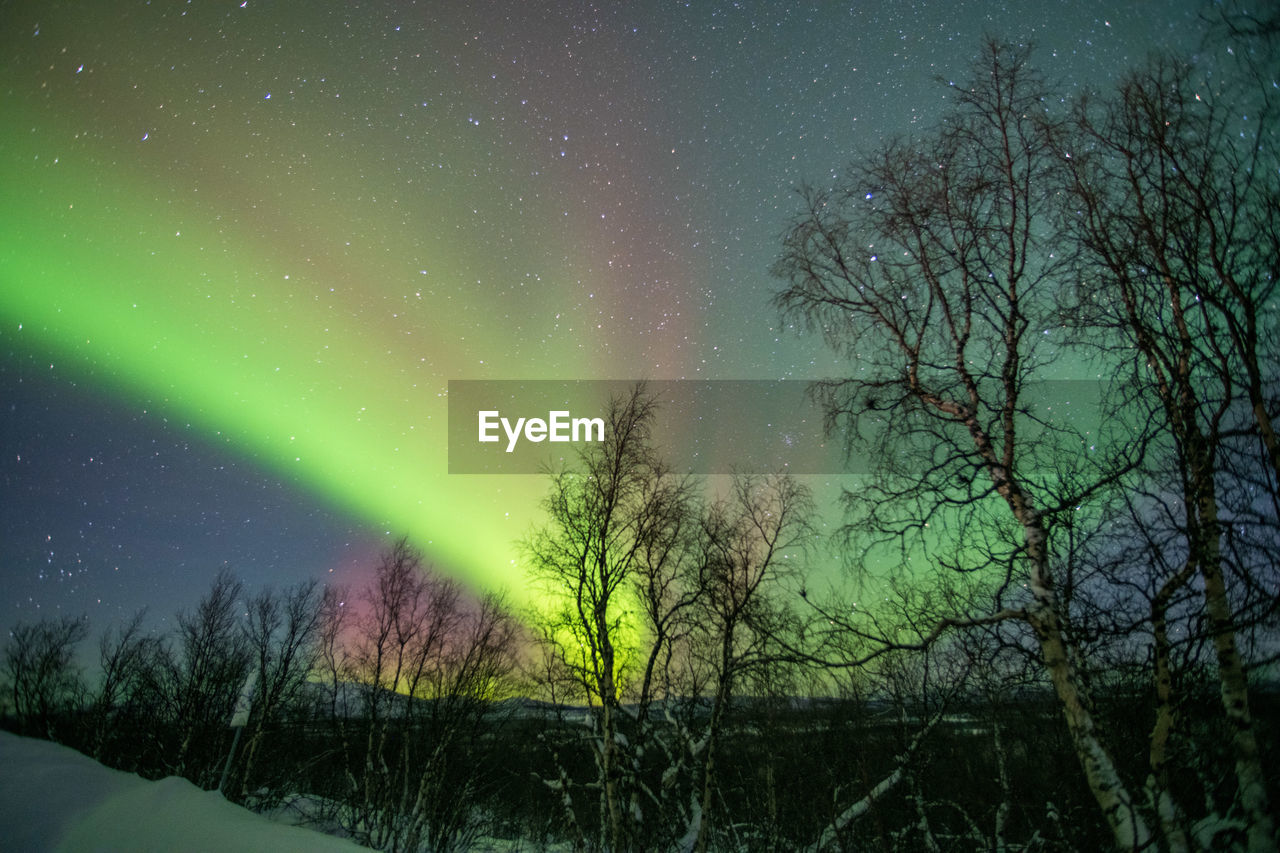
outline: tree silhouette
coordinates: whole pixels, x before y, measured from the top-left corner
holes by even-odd
[[[845,496],[851,533],[868,541],[924,549],[938,567],[983,577],[987,604],[939,622],[939,628],[1016,618],[1030,626],[1086,779],[1119,848],[1140,850],[1151,842],[1151,832],[1096,723],[1091,693],[1080,674],[1052,536],[1056,520],[1114,482],[1118,471],[1083,454],[1070,426],[1032,408],[1033,385],[1053,356],[1049,331],[1056,327],[1054,295],[1073,281],[1074,272],[1053,228],[1055,190],[1065,180],[1054,140],[1059,129],[1045,107],[1051,93],[1029,65],[1029,50],[988,41],[971,83],[954,89],[955,106],[931,137],[894,141],[855,162],[836,190],[807,190],[804,209],[788,233],[775,271],[787,284],[776,300],[785,316],[798,317],[851,359],[851,375],[817,387],[832,422],[858,430],[857,419],[883,415],[890,423],[873,437],[877,477],[871,487]],[[1065,477],[1064,459],[1075,468]]]
[[[1083,276],[1071,311],[1103,345],[1138,352],[1129,380],[1152,403],[1147,407],[1178,466],[1176,480],[1183,511],[1178,530],[1187,550],[1184,568],[1170,576],[1160,594],[1165,599],[1198,578],[1220,681],[1223,710],[1232,728],[1239,801],[1247,817],[1251,850],[1276,849],[1265,776],[1249,704],[1246,666],[1240,651],[1240,606],[1275,607],[1269,594],[1251,602],[1230,590],[1231,561],[1222,540],[1231,522],[1255,515],[1259,504],[1224,504],[1224,472],[1235,436],[1247,436],[1263,464],[1259,479],[1272,509],[1272,525],[1280,514],[1280,448],[1273,423],[1275,362],[1264,349],[1262,336],[1275,299],[1280,248],[1280,177],[1275,140],[1274,97],[1261,80],[1228,76],[1223,81],[1188,63],[1161,55],[1127,77],[1111,97],[1081,102],[1074,116],[1075,134],[1070,140],[1070,209],[1064,224],[1080,244]],[[1157,620],[1157,666],[1164,667],[1163,625]],[[1246,569],[1246,588],[1271,586]],[[1153,774],[1164,780],[1163,756],[1153,754]],[[1176,805],[1169,801],[1165,820],[1173,825]]]
[[[59,717],[77,704],[83,691],[79,671],[74,662],[75,647],[87,636],[88,624],[86,617],[46,619],[36,623],[20,623],[14,627],[4,651],[3,672],[9,699],[22,731],[56,740]]]
[[[670,638],[668,616],[687,606],[678,576],[685,570],[684,531],[691,527],[689,485],[673,478],[649,440],[657,401],[639,384],[626,397],[613,399],[605,419],[605,441],[587,445],[580,456],[581,471],[556,471],[544,505],[550,521],[525,544],[534,573],[544,584],[553,605],[539,618],[548,649],[579,691],[577,698],[596,707],[598,731],[592,741],[598,769],[601,846],[613,850],[635,849],[640,832],[630,802],[641,795],[622,749],[624,681],[636,668],[637,657],[644,675],[640,706],[647,707],[655,663],[666,653]],[[645,614],[656,632],[641,650]]]

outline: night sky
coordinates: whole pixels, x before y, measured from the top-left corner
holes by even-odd
[[[1036,43],[1038,65],[1066,89],[1104,83],[1157,47],[1194,48],[1203,31],[1197,2],[630,3],[296,2],[42,2],[0,2],[0,627],[48,615],[88,613],[95,631],[145,605],[159,618],[193,605],[219,567],[230,567],[251,586],[317,577],[349,583],[393,537],[408,533],[435,566],[480,586],[525,590],[515,544],[536,519],[543,477],[447,475],[445,390],[450,379],[804,379],[840,373],[818,338],[782,328],[769,302],[779,283],[768,275],[802,182],[829,183],[856,151],[927,125],[947,102],[946,80],[963,79],[985,33]]]

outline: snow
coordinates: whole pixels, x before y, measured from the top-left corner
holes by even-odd
[[[103,851],[213,853],[244,851],[316,853],[353,853],[367,848],[304,828],[280,825],[229,802],[216,792],[204,791],[184,779],[174,777],[153,781],[106,767],[69,748],[0,731],[0,847],[16,851]]]

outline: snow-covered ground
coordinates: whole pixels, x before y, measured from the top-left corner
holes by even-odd
[[[234,853],[242,851],[317,853],[351,853],[367,849],[308,829],[278,824],[226,801],[220,794],[201,790],[187,780],[171,777],[156,782],[106,767],[67,747],[0,732],[0,849],[17,853],[38,853],[42,851],[115,851],[169,853]]]

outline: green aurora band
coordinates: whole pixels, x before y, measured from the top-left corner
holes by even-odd
[[[3,137],[1,228],[6,236],[0,255],[0,322],[19,347],[70,361],[71,373],[199,428],[205,434],[365,521],[412,537],[440,567],[478,587],[528,596],[514,557],[514,543],[527,529],[518,516],[533,508],[546,483],[539,477],[447,477],[445,383],[428,363],[441,355],[439,341],[416,345],[412,330],[377,327],[327,303],[337,289],[324,281],[298,281],[255,235],[212,227],[218,215],[186,210],[177,229],[153,212],[157,188],[119,174],[108,180],[97,165],[42,155],[37,133],[24,138],[22,121],[11,121]]]
[[[719,214],[690,168],[712,152],[681,143],[680,121],[703,113],[657,95],[670,87],[652,76],[648,58],[662,38],[632,56],[618,40],[581,54],[560,49],[575,19],[532,11],[493,23],[493,35],[476,39],[473,15],[393,8],[395,21],[349,8],[227,4],[122,7],[88,3],[51,11],[42,3],[18,3],[7,11],[0,95],[0,339],[18,356],[40,355],[80,385],[106,394],[124,409],[153,411],[318,497],[385,536],[408,535],[437,567],[478,587],[508,589],[516,600],[534,598],[519,565],[517,544],[536,520],[545,478],[447,475],[446,390],[449,379],[654,379],[722,374],[737,364],[708,342],[740,326],[740,314],[708,310],[710,296],[690,295],[690,285],[721,274],[691,250]],[[687,93],[682,69],[666,75]]]

